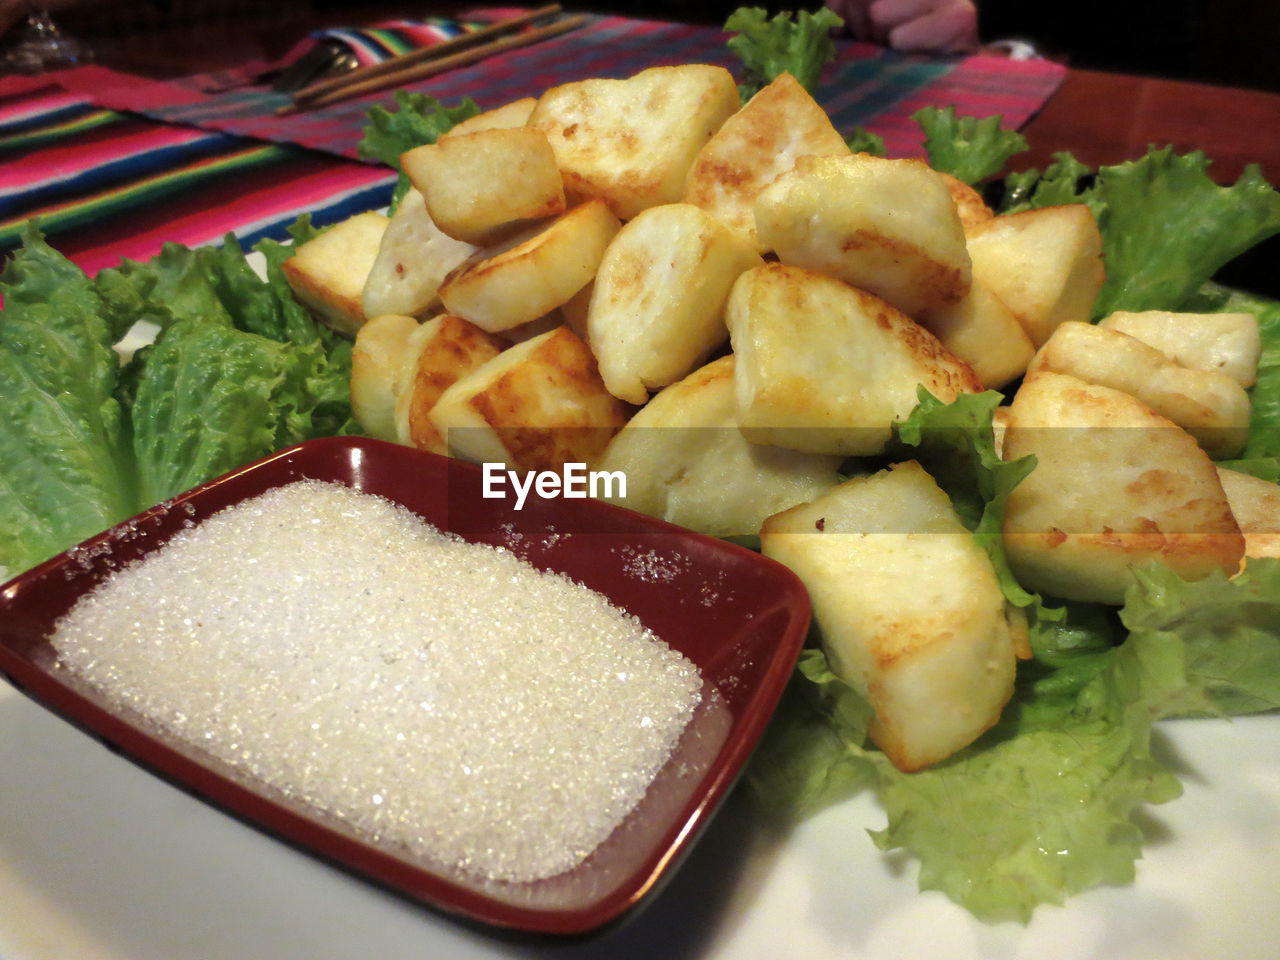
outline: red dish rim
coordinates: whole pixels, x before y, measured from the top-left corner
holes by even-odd
[[[0,587],[0,672],[29,697],[104,742],[118,753],[217,808],[322,859],[408,898],[465,918],[514,931],[571,936],[593,933],[635,912],[680,863],[737,780],[787,685],[810,624],[808,593],[787,568],[743,548],[595,500],[529,500],[522,512],[506,502],[483,498],[481,469],[471,464],[368,438],[324,438],[286,449],[196,488],[84,542]],[[53,669],[42,643],[57,616],[117,565],[155,548],[184,525],[273,487],[305,477],[346,483],[410,507],[461,536],[525,550],[534,565],[561,569],[603,591],[639,617],[701,668],[716,697],[727,707],[725,740],[713,757],[701,759],[696,783],[670,787],[678,778],[663,771],[635,815],[638,824],[653,812],[654,824],[643,827],[642,850],[624,848],[630,840],[608,841],[587,861],[594,877],[582,880],[585,889],[608,877],[610,864],[602,862],[620,851],[621,877],[579,901],[556,904],[562,893],[516,884],[503,891],[486,889],[394,855],[222,774],[75,689]],[[658,551],[672,579],[635,577],[625,566],[636,550]],[[563,885],[574,901],[572,870]],[[699,586],[701,599],[685,588]]]

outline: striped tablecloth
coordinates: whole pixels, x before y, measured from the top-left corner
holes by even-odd
[[[392,102],[389,91],[291,117],[275,114],[288,98],[259,85],[212,93],[209,76],[159,82],[90,66],[37,78],[0,78],[0,254],[16,246],[22,223],[35,215],[53,244],[91,273],[124,257],[146,258],[169,239],[191,245],[213,242],[232,231],[246,244],[266,235],[282,239],[286,226],[305,210],[321,225],[386,202],[394,179],[388,170],[355,159],[369,105]],[[945,59],[905,56],[864,44],[840,42],[838,58],[826,68],[815,95],[844,133],[859,125],[882,136],[891,156],[920,156],[923,136],[910,115],[925,105],[952,105],[968,116],[1004,115],[1006,126],[1021,126],[1061,83],[1063,68],[1043,61],[1018,62],[991,56]],[[596,76],[624,77],[651,65],[711,61],[739,71],[720,29],[613,17],[591,17],[584,28],[535,46],[516,50],[411,86],[451,105],[469,96],[486,109],[573,80]]]
[[[283,238],[288,225],[310,210],[318,223],[332,223],[352,213],[385,205],[396,176],[387,170],[307,149],[191,127],[157,122],[141,116],[99,107],[85,94],[70,93],[57,84],[9,80],[0,80],[0,254],[17,247],[25,223],[34,216],[54,246],[91,274],[124,258],[146,259],[169,240],[192,246],[218,242],[230,230],[247,245],[264,236]]]

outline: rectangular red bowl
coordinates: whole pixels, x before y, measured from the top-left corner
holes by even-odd
[[[808,595],[791,571],[748,550],[594,500],[530,498],[518,512],[511,500],[484,498],[480,470],[473,465],[362,437],[314,440],[256,462],[162,504],[38,566],[0,588],[0,671],[27,695],[138,764],[218,808],[288,843],[415,901],[485,924],[534,933],[572,935],[595,931],[631,913],[666,878],[690,848],[736,780],[777,704],[803,645],[810,614]],[[338,482],[404,505],[431,523],[469,540],[506,547],[540,568],[561,572],[608,596],[698,666],[704,678],[703,701],[673,754],[636,809],[584,863],[560,876],[532,883],[497,883],[414,861],[369,842],[314,809],[302,807],[217,767],[194,748],[170,739],[139,717],[127,716],[57,671],[47,638],[58,618],[112,571],[156,549],[184,526],[269,489],[305,478]]]

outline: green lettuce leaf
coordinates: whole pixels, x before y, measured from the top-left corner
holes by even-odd
[[[262,280],[250,265],[246,256],[233,236],[228,235],[220,247],[207,247],[190,253],[205,274],[219,302],[228,314],[229,323],[240,329],[283,342],[312,343],[318,338],[318,327],[305,308],[280,288]]]
[[[293,240],[292,246],[269,240],[262,241],[255,248],[266,260],[266,283],[286,319],[283,340],[308,351],[306,357],[296,356],[291,382],[293,401],[288,404],[277,434],[277,447],[284,447],[316,437],[361,432],[352,412],[350,393],[352,342],[325,325],[315,323],[308,310],[294,298],[281,266],[298,246],[322,232],[311,225],[310,216],[304,214],[289,230]]]
[[[980,119],[970,116],[958,117],[954,105],[941,108],[930,106],[917,111],[912,117],[926,133],[925,146],[930,166],[971,185],[999,173],[1013,155],[1028,150],[1028,145],[1021,133],[1001,128],[1002,117],[997,115]]]
[[[1218,186],[1207,175],[1208,160],[1199,152],[1178,156],[1167,148],[1149,153],[1142,161],[1101,169],[1093,191],[1105,205],[1103,223],[1107,279],[1094,310],[1100,317],[1116,310],[1175,309],[1227,262],[1280,230],[1280,194],[1268,185],[1255,165],[1249,167],[1233,187]]]
[[[860,788],[873,787],[888,817],[887,827],[871,834],[882,850],[904,849],[920,860],[920,888],[939,890],[983,920],[1026,920],[1040,903],[1061,903],[1067,896],[1098,885],[1130,882],[1143,840],[1132,814],[1139,805],[1169,801],[1181,792],[1176,778],[1150,757],[1150,733],[1158,712],[1147,698],[1168,704],[1181,678],[1177,664],[1163,665],[1167,652],[1158,644],[1114,645],[1120,633],[1112,615],[1098,607],[1075,605],[1049,620],[1032,622],[1035,659],[1021,671],[1015,696],[998,725],[968,748],[927,770],[903,774],[865,740],[870,709],[858,692],[830,672],[820,651],[807,649],[800,671],[809,687],[790,689],[746,778],[765,811],[807,812]]]
[[[164,330],[147,354],[133,409],[134,443],[139,469],[141,503],[153,505],[273,450],[276,430],[273,394],[285,379],[288,348],[270,339],[197,318],[187,318]]]
[[[729,16],[724,26],[725,31],[736,34],[727,41],[727,47],[742,60],[746,72],[738,85],[743,104],[783,72],[790,73],[806,90],[814,91],[823,66],[835,57],[836,49],[829,31],[843,25],[843,20],[828,8],[822,7],[817,11],[779,12],[770,19],[765,9],[753,7],[740,7]]]
[[[981,744],[917,774],[903,774],[882,760],[880,794],[890,825],[873,836],[881,849],[907,849],[920,859],[919,887],[940,891],[984,921],[1027,920],[1038,904],[1063,902],[1066,897],[1098,885],[1131,883],[1143,836],[1131,816],[1139,805],[1169,801],[1181,792],[1176,778],[1148,757],[1149,725],[1138,728],[1097,716],[1064,716],[1058,726],[1021,729],[1015,721],[1000,724]]]
[[[210,322],[231,326],[234,318],[224,305],[203,262],[196,252],[179,244],[166,242],[156,256],[145,262],[123,260],[120,266],[102,270],[93,281],[107,311],[120,315],[130,310],[134,320],[154,323],[162,329],[186,317],[199,316]]]
[[[406,90],[398,90],[393,93],[398,109],[390,110],[380,105],[373,105],[367,112],[368,120],[357,148],[360,158],[379,161],[400,171],[399,156],[414,147],[432,143],[456,124],[480,113],[479,107],[468,97],[455,107],[448,108],[429,95]],[[390,203],[393,210],[410,185],[402,170]]]
[[[354,431],[350,402],[351,343],[316,323],[293,297],[279,267],[293,249],[277,243],[267,253],[267,280],[260,279],[232,237],[220,248],[191,249],[170,244],[148,262],[125,262],[90,279],[45,244],[33,228],[1,279],[6,305],[0,316],[0,394],[10,415],[0,427],[0,458],[7,464],[0,481],[0,566],[13,575],[97,532],[183,490],[278,449],[313,437]],[[137,351],[124,367],[112,346],[135,320],[151,321],[160,329],[154,344]],[[297,239],[312,235],[305,219],[292,230]]]
[[[1034,660],[1020,671],[1016,695],[999,725],[968,749],[932,769],[905,775],[882,762],[880,796],[891,822],[876,839],[884,848],[903,847],[921,857],[921,888],[941,890],[983,919],[1028,918],[1033,907],[1097,885],[1130,882],[1143,839],[1131,816],[1138,805],[1170,801],[1181,792],[1175,777],[1151,757],[1150,741],[1154,723],[1164,717],[1255,712],[1280,705],[1280,560],[1253,561],[1241,576],[1229,580],[1222,574],[1189,584],[1161,567],[1140,572],[1119,616],[1093,605],[1070,605],[1059,621],[1033,623]]]
[[[919,404],[907,419],[895,425],[896,439],[907,449],[903,456],[914,456],[947,493],[958,516],[989,556],[1007,600],[1020,608],[1033,604],[1037,599],[1019,585],[1010,568],[1004,548],[1002,530],[1008,495],[1034,467],[1034,456],[1006,462],[996,454],[992,425],[994,413],[1004,397],[995,391],[959,396],[954,402],[944,403],[919,387]]]
[[[865,740],[870,710],[858,692],[831,673],[820,651],[806,650],[798,672],[805,685],[790,688],[748,771],[747,782],[765,812],[807,813],[860,789],[873,787],[888,817],[887,827],[871,834],[882,850],[904,849],[920,860],[920,888],[939,890],[983,920],[1026,920],[1039,903],[1061,903],[1067,896],[1095,886],[1130,882],[1143,838],[1131,815],[1139,805],[1173,800],[1181,790],[1175,777],[1150,758],[1150,734],[1156,714],[1144,699],[1153,691],[1167,703],[1167,687],[1147,680],[1179,672],[1159,669],[1161,649],[1146,650],[1146,671],[1134,669],[1128,649],[1114,645],[1116,624],[1098,608],[1083,606],[1032,630],[1037,659],[1020,675],[1017,692],[1000,723],[976,743],[935,767],[903,774]]]
[[[169,246],[148,264],[132,266],[135,275],[149,275],[152,296],[163,295],[174,315],[153,346],[140,356],[132,415],[143,505],[152,504],[267,453],[317,436],[334,434],[350,428],[350,343],[317,323],[291,293],[280,266],[293,254],[294,245],[265,242],[266,280],[252,268],[234,236],[228,236],[221,247],[190,249]],[[316,235],[307,216],[289,229],[295,245]]]
[[[1252,712],[1280,707],[1280,560],[1251,560],[1243,575],[1186,583],[1162,567],[1140,572],[1122,610],[1078,602],[1052,607],[1038,598],[1027,608],[1033,657],[1020,665],[1013,698],[994,729],[946,761],[914,774],[900,772],[866,740],[871,708],[857,691],[832,673],[819,649],[808,649],[745,779],[765,811],[807,814],[858,789],[873,788],[889,820],[873,837],[882,850],[904,849],[920,861],[919,886],[942,892],[984,921],[1028,920],[1035,908],[1096,886],[1131,882],[1144,838],[1133,817],[1140,806],[1170,801],[1180,793],[1180,783],[1151,754],[1152,727],[1164,717]],[[899,442],[915,453],[953,498],[968,524],[978,529],[988,508],[1021,477],[1017,472],[1002,478],[989,441],[990,415],[998,396],[977,394],[946,405],[925,394],[917,411],[898,428]]]
[[[32,225],[0,279],[5,305],[0,317],[0,403],[5,411],[0,425],[0,566],[15,574],[135,513],[135,480],[125,447],[127,428],[115,392],[119,359],[111,347],[117,335],[91,282],[73,265],[50,247]]]
[[[1130,633],[1130,643],[1168,646],[1167,656],[1180,662],[1186,684],[1171,701],[1154,707],[1160,716],[1251,713],[1280,708],[1280,559],[1249,559],[1244,572],[1230,580],[1219,572],[1195,583],[1182,581],[1162,566],[1137,572],[1138,583],[1128,591],[1121,616]]]
[[[1122,611],[1091,603],[1052,605],[1017,586],[1004,560],[999,531],[1006,496],[1032,465],[1030,461],[1005,464],[996,457],[990,425],[1000,394],[968,395],[946,405],[922,391],[918,409],[896,428],[897,442],[889,457],[915,456],[940,481],[964,521],[987,546],[1011,601],[1026,606],[1033,657],[1020,665],[1014,695],[997,725],[969,747],[938,765],[910,774],[898,770],[866,739],[871,710],[859,692],[832,673],[820,649],[809,648],[747,774],[747,782],[765,810],[803,815],[860,789],[874,788],[889,820],[873,837],[882,850],[905,849],[920,861],[920,887],[939,890],[983,920],[1027,920],[1039,903],[1056,903],[1093,886],[1131,882],[1143,839],[1133,815],[1139,806],[1172,800],[1181,790],[1176,777],[1151,756],[1152,726],[1163,717],[1262,710],[1280,704],[1280,561],[1252,562],[1243,576],[1185,583],[1164,570],[1142,572]]]
[[[852,153],[864,153],[878,157],[884,157],[888,154],[884,138],[860,126],[855,126],[852,134],[846,138],[846,143]]]
[[[331,351],[344,339],[324,325],[316,323],[308,310],[295,298],[282,268],[284,263],[293,256],[298,247],[319,235],[323,230],[313,226],[309,213],[301,215],[288,229],[292,242],[284,243],[268,238],[261,240],[254,248],[265,260],[265,279],[260,281],[237,244],[229,236],[221,249],[221,258],[227,262],[227,272],[236,276],[242,289],[237,293],[228,286],[221,288],[222,296],[233,303],[261,301],[261,313],[243,308],[234,311],[240,328],[282,341],[297,344],[322,343]]]
[[[1000,208],[1000,213],[1013,213],[1038,207],[1084,202],[1098,215],[1101,204],[1083,191],[1095,172],[1068,153],[1057,153],[1053,162],[1043,173],[1033,170],[1010,173],[1004,179],[1004,193]]]
[[[1084,202],[1095,212],[1102,235],[1107,278],[1093,309],[1096,318],[1118,310],[1177,310],[1225,264],[1253,246],[1280,231],[1280,194],[1267,183],[1256,166],[1249,166],[1232,187],[1219,186],[1206,174],[1209,162],[1200,151],[1179,156],[1167,147],[1151,150],[1140,160],[1100,168],[1092,175],[1072,157],[1062,154],[1042,179],[1028,173],[1006,181],[1005,212],[1060,203]]]
[[[831,672],[822,651],[811,648],[803,650],[795,673],[746,771],[745,782],[766,811],[776,817],[808,815],[876,784],[878,775],[876,762],[864,746],[873,711],[865,699]]]

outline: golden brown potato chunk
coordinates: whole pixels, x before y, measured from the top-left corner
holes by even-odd
[[[993,210],[987,205],[981,193],[976,189],[948,173],[938,172],[950,192],[962,225],[966,227],[989,219],[995,215]]]
[[[510,347],[447,389],[428,415],[437,430],[445,437],[451,455],[478,462],[504,463],[516,470],[560,470],[566,462],[594,464],[631,411],[605,389],[589,349],[568,327],[562,327]]]
[[[369,435],[383,440],[397,441],[395,414],[402,369],[405,365],[411,336],[419,327],[418,321],[411,316],[385,314],[370,319],[357,332],[352,350],[351,401],[354,418]]]
[[[358,214],[328,228],[314,238],[298,246],[295,254],[283,263],[283,272],[296,297],[326,323],[340,332],[353,336],[367,319],[362,302],[364,286],[377,256],[383,235],[388,225],[388,218],[379,212]]]
[[[836,485],[842,457],[805,453],[747,442],[738,428],[733,379],[734,357],[725,355],[657,393],[614,437],[597,466],[601,471],[620,471],[627,477],[626,496],[612,498],[618,504],[716,537],[756,535],[767,516],[817,496]]]
[[[564,322],[577,335],[589,344],[589,338],[587,326],[590,302],[594,292],[594,280],[585,286],[576,294],[560,306],[559,311]]]
[[[1261,349],[1261,341],[1256,316],[1248,313],[1219,313],[1199,314],[1180,312],[1154,311],[1131,312],[1117,311],[1100,321],[1099,326],[1125,333],[1157,349],[1177,362],[1189,368],[1226,374],[1246,388],[1254,386]]]
[[[819,273],[773,262],[743,273],[732,290],[725,313],[735,356],[738,417],[743,433],[751,441],[819,453],[870,455],[880,452],[891,437],[893,423],[905,417],[917,406],[919,386],[948,403],[961,393],[980,392],[983,386],[971,368],[946,350],[933,335],[880,298]]]
[[[1027,376],[1015,397],[1004,425],[1002,455],[1007,461],[1034,454],[1037,465],[1009,496],[1003,538],[1014,574],[1028,588],[1066,599],[1120,604],[1132,579],[1130,568],[1160,561],[1185,579],[1198,579],[1215,570],[1236,572],[1245,544],[1211,460],[1190,435],[1127,393],[1051,371]]]
[[[824,273],[881,297],[914,319],[958,303],[968,291],[971,273],[964,233],[951,196],[941,177],[920,160],[888,160],[858,153],[842,157],[803,157],[759,194],[754,211],[759,240],[784,263]]]
[[[557,86],[542,94],[527,123],[546,135],[554,149],[571,201],[594,197],[604,199],[619,218],[628,220],[647,207],[681,200],[688,170],[700,148],[739,106],[739,96],[732,75],[722,67],[702,64],[651,67],[627,79],[590,79]]]
[[[1044,344],[1057,326],[1069,320],[1089,322],[1093,306],[1105,278],[1101,236],[1092,212],[1082,204],[1047,207],[990,218],[968,226],[965,231],[974,276],[980,279],[1014,312],[1037,348]]]
[[[422,196],[417,190],[409,189],[392,216],[381,239],[377,255],[366,279],[362,295],[363,310],[366,316],[373,317],[388,313],[423,316],[438,304],[437,290],[445,277],[477,250],[473,245],[452,238],[441,232],[431,219]]]
[[[1280,557],[1280,485],[1246,473],[1219,467],[1217,473],[1231,509],[1245,539],[1245,565],[1249,558]]]
[[[450,386],[501,353],[508,344],[462,319],[445,314],[424,322],[410,337],[396,393],[395,424],[397,442],[440,454],[448,454],[447,445],[430,418],[431,411],[440,397]]]
[[[650,390],[669,385],[689,373],[729,338],[724,321],[724,305],[734,281],[745,270],[762,262],[749,243],[701,209],[689,204],[667,204],[649,208],[623,226],[605,251],[595,282],[587,318],[588,340],[597,359],[604,382],[612,394],[634,405],[646,402]]]
[[[534,97],[525,97],[490,110],[480,113],[456,124],[441,138],[493,129],[506,129],[524,126],[538,100]]]
[[[958,303],[936,312],[921,320],[922,325],[931,331],[950,352],[970,365],[986,388],[998,388],[1004,386],[1024,373],[1035,351],[1029,337],[1010,309],[983,283],[975,277],[967,295]]]
[[[467,319],[488,332],[500,332],[537,320],[566,303],[593,279],[605,250],[621,225],[603,201],[595,200],[582,203],[548,224],[535,226],[494,247],[484,248],[446,277],[438,293],[448,312]]]
[[[997,721],[1013,690],[1017,652],[1024,638],[1025,619],[1018,610],[1010,618],[990,557],[961,523],[946,494],[915,461],[907,461],[871,476],[852,479],[814,500],[766,519],[761,535],[762,552],[792,569],[808,588],[819,637],[833,672],[866,695],[876,714],[869,734],[897,767],[910,771],[938,762],[969,743]]]
[[[846,156],[850,151],[843,137],[836,131],[824,110],[791,74],[783,73],[761,90],[744,107],[726,121],[701,150],[692,164],[684,189],[684,201],[699,206],[734,231],[745,236],[758,251],[764,252],[756,234],[754,207],[758,194],[780,174],[791,169],[799,156]]]
[[[1029,366],[1031,371],[1050,370],[1129,393],[1156,412],[1187,430],[1213,458],[1221,459],[1239,454],[1248,439],[1251,404],[1244,387],[1225,373],[1191,369],[1172,360],[1157,349],[1116,330],[1073,321],[1060,324]]]
[[[477,245],[491,242],[531,221],[558,215],[566,209],[563,182],[549,143],[543,133],[528,127],[490,129],[444,137],[437,142],[417,147],[401,155],[401,167],[415,188],[422,193],[429,216],[443,233],[458,240]]]

